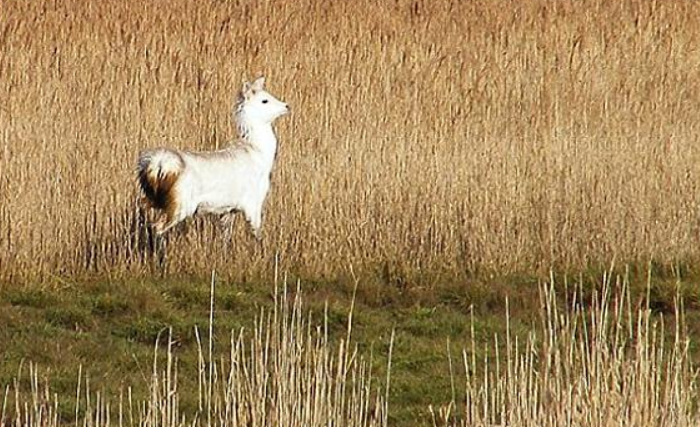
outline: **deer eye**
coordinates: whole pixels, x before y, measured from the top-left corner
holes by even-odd
[[[267,104],[269,100],[267,99],[263,99],[262,102],[263,104]]]

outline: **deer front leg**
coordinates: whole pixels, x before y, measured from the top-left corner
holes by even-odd
[[[255,237],[258,241],[262,241],[262,213],[260,210],[256,210],[252,212],[246,212],[246,218],[250,226]]]

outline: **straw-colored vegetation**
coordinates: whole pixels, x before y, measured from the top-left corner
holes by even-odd
[[[649,304],[633,308],[624,282],[612,283],[604,279],[602,293],[594,295],[589,308],[585,308],[579,294],[571,301],[558,304],[553,285],[543,289],[540,313],[542,317],[539,333],[534,332],[523,342],[512,336],[509,327],[505,337],[495,337],[495,352],[484,360],[476,360],[474,341],[470,352],[464,351],[462,361],[466,376],[463,402],[452,404],[433,412],[433,423],[455,426],[624,426],[695,426],[700,420],[697,411],[697,371],[692,367],[680,299],[671,325],[671,333],[667,333],[663,319],[652,320]],[[499,352],[498,341],[504,339],[506,347]]]
[[[154,266],[143,246],[135,200],[134,165],[138,150],[160,145],[203,150],[224,146],[234,135],[229,109],[242,80],[265,73],[271,91],[290,103],[293,113],[278,124],[281,147],[266,212],[264,247],[259,249],[239,220],[231,247],[227,250],[212,220],[191,221],[168,238],[166,268],[170,274],[205,274],[212,267],[233,278],[249,278],[268,271],[277,252],[283,269],[317,277],[354,266],[356,271],[383,271],[391,275],[434,270],[458,274],[476,269],[576,268],[610,260],[668,260],[698,256],[699,120],[700,114],[697,46],[700,42],[700,6],[697,2],[611,1],[415,1],[375,2],[130,0],[114,2],[1,0],[0,13],[0,278],[13,281],[29,276],[98,274],[127,275],[146,272]]]
[[[430,424],[429,402],[435,425],[697,425],[697,385],[681,315],[664,331],[644,305],[638,308],[640,265],[649,266],[649,308],[671,314],[675,285],[691,305],[688,315],[698,319],[698,271],[692,267],[700,257],[700,78],[700,3],[688,1],[600,0],[407,0],[385,1],[188,0],[58,1],[0,0],[0,345],[0,378],[6,383],[9,369],[27,358],[46,362],[59,379],[44,387],[40,369],[6,389],[0,426],[115,425],[377,426]],[[204,151],[226,146],[235,135],[230,108],[243,81],[265,74],[271,92],[290,104],[293,113],[276,124],[280,145],[260,245],[239,220],[229,243],[212,217],[187,221],[154,246],[140,210],[134,172],[138,151],[159,145]],[[251,334],[234,334],[229,355],[212,354],[190,334],[210,305],[197,282],[213,268],[226,278],[221,320],[229,331],[252,319],[251,308],[267,304],[274,265],[305,281],[317,303],[328,295],[346,303],[357,282],[360,349],[356,354],[332,307],[318,331],[296,305],[257,322]],[[582,272],[580,300],[561,302],[569,292],[558,282],[559,301],[546,289],[539,304],[532,276],[549,270]],[[589,275],[610,262],[633,266],[632,298],[612,285],[597,299]],[[142,387],[114,394],[114,389],[142,374],[142,359],[160,332],[170,325],[175,333]],[[372,367],[384,386],[388,333],[397,327],[393,388],[380,390],[368,383]],[[65,408],[82,364],[99,374],[89,388],[81,375],[77,407]],[[515,315],[505,325],[504,294],[511,295]],[[528,337],[538,308],[543,328]],[[442,355],[456,345],[469,349],[459,357]],[[700,322],[688,323],[689,336],[698,336]],[[372,365],[370,346],[382,342]],[[474,345],[469,347],[469,310]]]

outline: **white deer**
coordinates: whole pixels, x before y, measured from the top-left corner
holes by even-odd
[[[145,196],[142,200],[149,206],[159,211],[160,215],[153,227],[157,234],[161,235],[180,222],[196,213],[209,213],[221,215],[224,223],[230,225],[236,212],[243,212],[257,239],[261,239],[263,205],[270,186],[271,173],[277,151],[277,139],[272,127],[272,121],[289,112],[288,105],[264,90],[264,76],[251,83],[244,84],[234,108],[234,115],[240,137],[229,148],[211,152],[191,152],[165,148],[159,148],[142,152],[138,160],[138,177],[141,188]]]

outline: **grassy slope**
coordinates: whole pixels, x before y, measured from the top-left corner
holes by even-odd
[[[133,386],[136,397],[144,396],[153,356],[153,347],[158,335],[172,326],[181,369],[180,378],[185,410],[192,410],[196,404],[197,345],[194,328],[198,326],[205,340],[209,313],[209,280],[205,279],[116,282],[107,280],[76,284],[63,283],[52,286],[0,287],[0,383],[7,384],[16,376],[22,360],[36,362],[43,372],[48,372],[53,390],[61,396],[61,411],[66,420],[72,419],[74,411],[71,396],[75,395],[79,365],[89,377],[92,389],[103,389],[114,396],[125,386]],[[451,392],[447,354],[448,339],[458,366],[462,349],[470,345],[470,306],[474,306],[474,326],[480,349],[505,330],[505,297],[509,296],[512,328],[517,335],[525,335],[539,319],[538,278],[518,277],[473,278],[467,283],[443,283],[430,286],[400,286],[375,280],[364,281],[358,286],[353,331],[355,341],[364,353],[373,352],[378,375],[383,378],[391,328],[396,328],[389,412],[397,425],[420,425],[428,422],[428,406],[449,402]],[[271,306],[274,287],[270,284],[234,284],[221,281],[216,289],[215,350],[220,356],[227,353],[230,331],[251,325],[260,308]],[[672,311],[676,286],[680,283],[685,297],[690,334],[694,338],[700,336],[698,301],[700,273],[687,268],[673,269],[651,268],[630,271],[633,292],[639,297],[645,293],[646,271],[651,271],[651,306],[660,313]],[[354,287],[353,279],[331,282],[301,282],[305,303],[319,323],[326,306],[332,336],[344,333]],[[586,294],[599,282],[600,271],[580,276]]]

